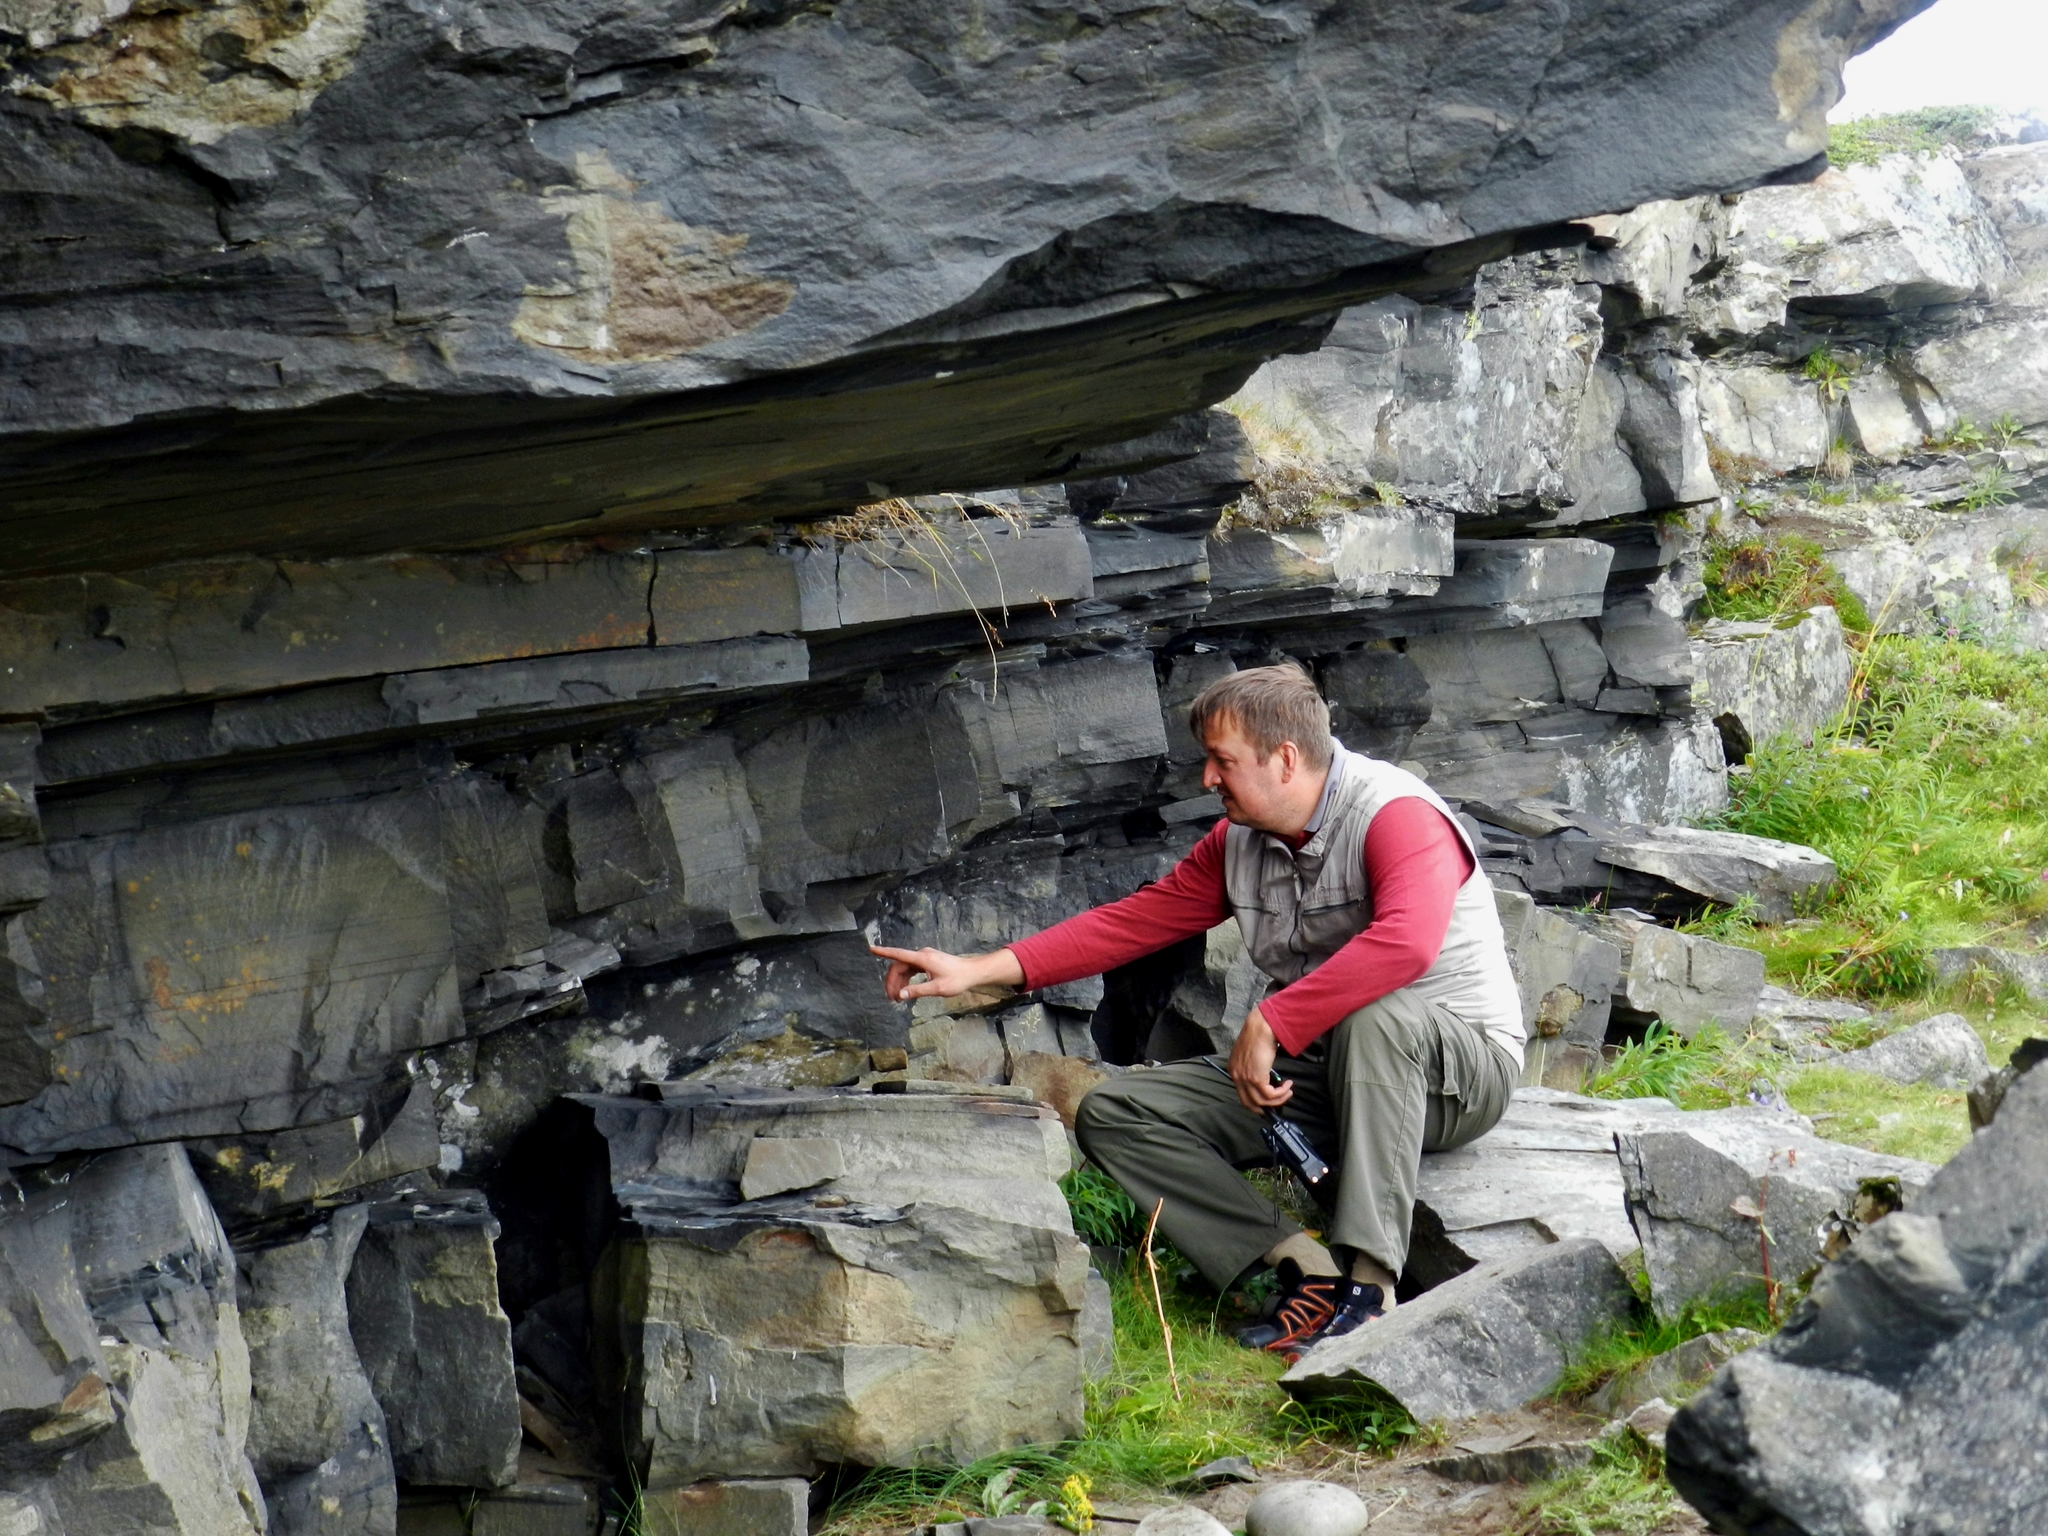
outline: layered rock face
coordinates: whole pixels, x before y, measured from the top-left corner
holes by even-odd
[[[850,504],[879,484],[901,493],[1057,479],[1089,447],[1126,441],[1228,391],[1275,350],[1315,344],[1339,306],[1400,287],[1440,290],[1535,227],[1665,197],[1757,184],[1811,166],[1843,62],[1926,1],[1866,0],[1822,14],[1795,0],[1636,0],[1615,10],[1229,4],[1132,10],[1003,5],[956,13],[894,0],[823,6],[676,0],[634,9],[480,1],[432,17],[392,0],[327,0],[282,14],[237,0],[163,13],[23,0],[0,17],[0,162],[8,201],[6,463],[16,570],[77,570],[226,552],[334,553],[511,542],[547,529],[610,532]]]
[[[1759,983],[1721,948],[1634,917],[1580,920],[1536,903],[1632,905],[1663,918],[1749,893],[1786,911],[1833,873],[1803,852],[1683,827],[1724,802],[1731,714],[1756,736],[1826,713],[1796,689],[1731,700],[1688,635],[1730,361],[1814,395],[1771,318],[1695,323],[1747,206],[1720,198],[1808,163],[1840,59],[1916,6],[1642,5],[1584,15],[1509,8],[918,14],[899,6],[413,11],[337,0],[279,17],[230,4],[112,18],[42,3],[0,8],[0,177],[18,214],[0,270],[0,463],[17,541],[0,597],[0,1139],[25,1201],[0,1221],[5,1297],[56,1296],[4,1373],[36,1452],[6,1451],[6,1497],[73,1535],[145,1516],[159,1529],[365,1532],[475,1503],[474,1530],[589,1530],[597,1473],[650,1479],[676,1511],[716,1505],[683,1483],[980,1453],[1072,1432],[1101,1310],[1057,1192],[1060,1110],[1117,1065],[1226,1045],[1258,984],[1226,928],[1099,981],[910,1010],[881,997],[870,938],[989,948],[1157,879],[1215,821],[1184,706],[1218,676],[1285,657],[1311,668],[1347,744],[1418,769],[1458,807],[1504,900],[1532,1035],[1528,1082],[1576,1087],[1614,1029],[1744,1022]],[[1427,1287],[1475,1264],[1598,1274],[1631,1243],[1603,1119],[1604,1183],[1537,1217],[1444,1175]],[[64,1268],[66,1178],[182,1214],[135,1259],[184,1309],[155,1336]],[[1982,193],[1974,260],[2022,264],[2028,196]],[[1882,303],[1937,302],[1887,267]],[[1700,193],[1567,231],[1554,220]]]

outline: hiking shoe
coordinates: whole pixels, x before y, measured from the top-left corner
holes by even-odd
[[[1301,1347],[1301,1342],[1327,1325],[1335,1314],[1338,1290],[1344,1282],[1334,1276],[1307,1276],[1293,1259],[1282,1259],[1276,1271],[1284,1292],[1271,1319],[1249,1326],[1236,1334],[1237,1342],[1247,1348],[1278,1352]]]
[[[1301,1355],[1324,1341],[1348,1334],[1366,1323],[1385,1315],[1385,1296],[1380,1285],[1345,1280],[1331,1316],[1317,1331],[1293,1343],[1285,1352],[1290,1365],[1299,1359]]]

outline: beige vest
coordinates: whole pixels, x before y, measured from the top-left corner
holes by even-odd
[[[1458,1016],[1493,1039],[1520,1066],[1526,1037],[1518,987],[1511,971],[1493,891],[1467,835],[1445,803],[1414,774],[1337,746],[1321,825],[1297,852],[1277,837],[1232,823],[1226,832],[1225,888],[1253,962],[1278,984],[1292,983],[1316,969],[1372,922],[1373,906],[1363,861],[1363,843],[1372,818],[1390,801],[1413,795],[1445,815],[1474,859],[1474,871],[1458,890],[1446,939],[1437,960],[1410,989]]]

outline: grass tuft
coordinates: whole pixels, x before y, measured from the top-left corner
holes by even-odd
[[[1596,1444],[1591,1464],[1531,1489],[1518,1504],[1511,1536],[1653,1536],[1684,1507],[1664,1477],[1662,1455],[1633,1435],[1611,1437]]]

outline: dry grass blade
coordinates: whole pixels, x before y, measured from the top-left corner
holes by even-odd
[[[1142,1249],[1144,1261],[1150,1278],[1155,1311],[1161,1331],[1171,1387],[1176,1401],[1182,1401],[1183,1397],[1174,1360],[1172,1329],[1166,1318],[1153,1244],[1154,1235],[1163,1206],[1162,1197],[1156,1204],[1146,1229]]]

